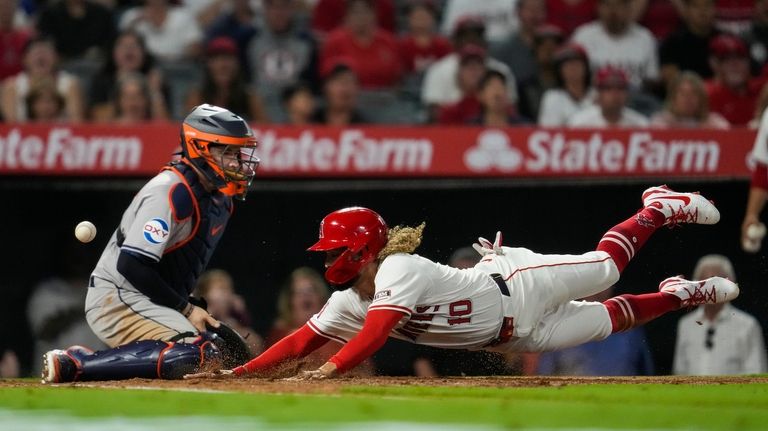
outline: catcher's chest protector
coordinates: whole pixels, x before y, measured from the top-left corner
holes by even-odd
[[[166,251],[159,263],[158,270],[163,279],[183,297],[187,297],[193,290],[198,277],[206,267],[224,231],[232,211],[232,199],[217,191],[213,193],[206,191],[194,170],[184,163],[174,163],[170,168],[181,174],[188,188],[181,183],[173,189],[170,197],[174,210],[174,215],[180,220],[190,218],[193,227],[191,237],[178,245]]]

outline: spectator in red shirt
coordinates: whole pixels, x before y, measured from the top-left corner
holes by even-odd
[[[562,29],[566,37],[572,34],[577,27],[597,19],[597,0],[546,0],[547,20],[550,23],[557,26]]]
[[[399,47],[405,69],[409,73],[423,74],[434,61],[443,57],[452,51],[451,43],[444,37],[436,32],[436,22],[437,11],[434,1],[428,0],[414,0],[407,11],[408,33],[399,40]]]
[[[321,68],[326,68],[341,57],[349,58],[354,62],[353,67],[362,88],[369,89],[392,87],[398,83],[403,71],[396,39],[388,32],[377,28],[373,6],[371,0],[348,0],[345,26],[329,34],[321,53]]]
[[[29,39],[30,33],[25,29],[19,29],[14,27],[14,17],[17,6],[17,0],[5,0],[0,2],[0,54],[0,81],[21,72],[24,47]]]
[[[746,126],[753,116],[758,96],[764,82],[763,79],[753,78],[750,73],[749,55],[746,45],[742,40],[735,36],[723,34],[713,39],[710,44],[711,60],[715,75],[714,79],[708,82],[707,91],[710,101],[711,111],[721,114],[732,126]]]
[[[478,45],[471,44],[464,46],[460,52],[460,60],[456,78],[460,90],[464,96],[457,103],[440,106],[437,117],[439,123],[444,124],[463,124],[468,123],[481,116],[481,105],[478,96],[479,84],[487,70],[485,62],[486,54],[486,50]]]
[[[312,11],[311,26],[317,37],[321,39],[329,33],[335,30],[343,24],[343,20],[349,7],[353,0],[319,0]],[[394,33],[396,28],[395,23],[395,8],[393,0],[376,0],[374,3],[376,18],[377,26],[385,30]]]

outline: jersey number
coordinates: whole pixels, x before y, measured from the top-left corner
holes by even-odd
[[[472,302],[468,299],[457,301],[449,304],[449,312],[450,318],[446,321],[451,325],[455,325],[459,324],[470,323],[472,317],[463,317],[471,314],[472,310]]]

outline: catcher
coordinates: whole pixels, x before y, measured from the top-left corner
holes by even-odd
[[[109,241],[90,278],[85,307],[87,320],[94,333],[112,349],[94,352],[80,346],[46,352],[44,356],[42,379],[45,384],[81,380],[110,380],[139,377],[148,378],[177,378],[206,366],[221,366],[218,361],[224,359],[241,362],[250,358],[246,344],[238,334],[219,322],[189,296],[222,235],[233,209],[232,197],[244,199],[259,162],[255,154],[257,144],[250,127],[242,118],[225,109],[209,105],[200,105],[184,119],[181,129],[182,159],[168,165],[139,191],[123,215],[119,225]]]
[[[333,339],[346,345],[318,369],[302,372],[293,379],[322,379],[334,377],[353,368],[379,349],[389,336],[435,347],[506,352],[535,352],[560,349],[605,338],[613,332],[624,331],[647,322],[665,313],[694,305],[728,302],[739,294],[738,286],[725,278],[714,277],[700,281],[689,281],[675,276],[664,280],[657,293],[618,296],[602,302],[574,301],[603,291],[614,284],[629,261],[659,227],[682,223],[715,224],[720,220],[719,212],[711,202],[696,193],[678,193],[662,186],[647,189],[642,197],[644,206],[637,214],[609,230],[598,243],[597,250],[580,255],[542,255],[523,248],[502,247],[499,233],[494,244],[482,239],[475,247],[484,256],[474,268],[461,270],[438,264],[412,253],[420,243],[424,226],[389,228],[378,214],[366,208],[354,207],[332,212],[321,221],[319,240],[309,250],[327,252],[325,278],[334,285],[352,287],[334,293],[323,308],[300,329],[283,339],[258,357],[233,369],[187,376],[193,378],[221,375],[234,376],[268,372],[286,361],[304,356]]]

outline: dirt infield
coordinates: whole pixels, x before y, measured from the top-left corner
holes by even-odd
[[[679,377],[675,376],[641,377],[518,377],[452,377],[430,378],[398,377],[367,377],[341,378],[324,381],[287,381],[283,379],[244,378],[238,379],[164,380],[136,379],[120,381],[94,382],[81,382],[58,385],[59,386],[87,387],[140,388],[183,390],[252,392],[257,393],[337,393],[347,386],[419,386],[442,387],[487,387],[508,388],[531,387],[560,387],[574,385],[607,384],[682,384],[705,385],[738,384],[768,384],[768,377],[744,377],[740,376],[724,377]],[[40,382],[13,380],[0,380],[0,387],[18,387],[41,386]]]

